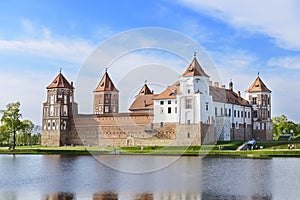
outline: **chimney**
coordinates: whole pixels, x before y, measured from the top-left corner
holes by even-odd
[[[226,88],[226,87],[223,83],[221,87],[224,89]]]
[[[218,82],[214,82],[214,87],[218,88],[219,87],[219,83]]]
[[[212,81],[209,81],[208,84],[210,86],[212,86]]]
[[[238,96],[241,97],[241,93],[242,92],[238,91]]]
[[[229,88],[232,92],[233,90],[233,82],[231,80],[229,83]]]

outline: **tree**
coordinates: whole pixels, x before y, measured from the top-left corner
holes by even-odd
[[[10,133],[6,126],[0,126],[0,144],[2,147],[3,143],[7,143],[9,142],[10,134]]]
[[[299,128],[300,128],[299,124],[297,124],[292,121],[288,120],[288,118],[284,115],[282,115],[278,117],[273,117],[273,133],[274,139],[278,138],[280,134],[287,134],[294,133],[292,134],[297,135],[299,132]],[[292,130],[294,131],[291,131]]]
[[[1,110],[2,116],[0,121],[2,122],[3,126],[7,129],[9,133],[13,133],[13,150],[15,149],[16,143],[16,136],[17,132],[23,128],[23,124],[21,120],[19,119],[22,117],[20,113],[20,102],[15,102],[17,103],[10,103],[6,106],[6,110]]]
[[[31,134],[33,130],[34,126],[34,124],[29,120],[24,120],[20,123],[22,123],[22,127],[20,131],[22,136],[22,141],[21,143],[25,144],[29,144],[31,140]]]
[[[42,127],[37,125],[35,125],[32,131],[31,142],[31,144],[41,144],[41,135]]]

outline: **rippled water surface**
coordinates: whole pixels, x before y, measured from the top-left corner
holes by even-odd
[[[0,155],[0,199],[49,199],[53,200],[58,199],[155,199],[300,199],[300,183],[299,179],[300,173],[300,159],[294,158],[254,159],[220,158],[181,157],[175,161],[173,157],[155,156],[129,156],[111,155],[101,156],[96,159],[92,156],[71,156],[49,155]],[[117,170],[118,164],[123,169],[130,165],[130,172]],[[156,168],[157,163],[166,163],[163,168]],[[146,174],[139,171],[143,167],[149,169]],[[136,174],[134,170],[135,166],[138,170]]]

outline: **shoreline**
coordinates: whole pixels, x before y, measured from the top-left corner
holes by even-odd
[[[18,147],[14,150],[8,150],[8,148],[0,148],[0,155],[109,155],[113,156],[117,155],[119,156],[123,155],[132,156],[177,156],[212,157],[245,158],[264,158],[264,159],[276,157],[290,158],[292,157],[296,158],[300,158],[300,149],[291,150],[283,149],[269,149],[247,150],[240,151],[232,150],[216,150],[212,149],[202,150],[188,150],[188,147],[184,148],[182,147],[166,149],[131,150],[122,149],[122,147],[107,147],[103,148],[97,147],[87,147],[82,146],[78,147],[53,147],[55,148],[47,147]]]

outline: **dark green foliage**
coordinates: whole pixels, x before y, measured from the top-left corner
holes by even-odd
[[[11,135],[13,137],[12,142],[12,149],[14,150],[17,143],[22,144],[31,144],[31,138],[32,140],[31,134],[34,127],[33,123],[29,120],[21,120],[22,114],[21,116],[20,109],[20,102],[15,102],[17,103],[10,103],[7,105],[5,110],[1,110],[2,116],[0,120],[2,124],[0,128],[0,145],[2,146],[3,143],[10,143],[11,139]],[[35,140],[37,139],[38,141],[38,138],[34,138]]]
[[[273,122],[273,139],[276,140],[277,140],[280,134],[293,134],[293,135],[295,138],[299,137],[300,131],[300,124],[295,123],[295,122],[288,120],[288,119],[285,115],[281,115],[281,116],[272,118]]]

